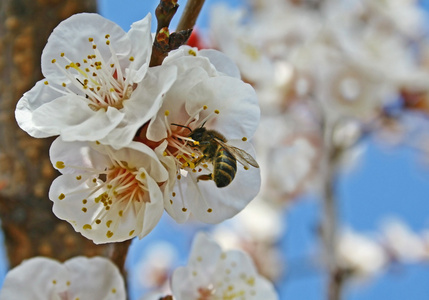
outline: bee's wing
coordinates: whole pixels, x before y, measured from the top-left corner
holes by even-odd
[[[250,165],[256,168],[259,168],[259,166],[255,159],[248,153],[245,151],[239,148],[230,145],[216,138],[214,140],[224,148],[240,162],[244,167],[249,168],[249,164]]]

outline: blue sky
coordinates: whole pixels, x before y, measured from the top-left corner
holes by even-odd
[[[388,216],[396,216],[404,220],[416,231],[429,227],[429,173],[419,160],[419,153],[406,148],[387,149],[369,139],[364,141],[367,149],[358,168],[350,173],[344,174],[338,182],[339,212],[342,223],[362,232],[372,232],[377,230],[382,219]],[[284,253],[290,260],[291,275],[277,285],[282,299],[304,300],[314,300],[325,299],[325,279],[323,274],[307,260],[314,253],[316,246],[316,228],[320,217],[318,201],[314,199],[302,199],[285,214],[288,231],[281,244]],[[408,299],[417,300],[429,300],[429,265],[421,265],[399,266],[388,272],[383,273],[372,281],[362,286],[348,286],[344,299],[353,300],[387,299],[392,300]],[[145,253],[147,246],[162,239],[177,245],[179,253],[178,265],[186,263],[190,243],[195,229],[188,225],[176,226],[168,216],[164,216],[160,224],[147,237],[140,241],[134,240],[127,263],[129,267],[135,266],[141,255]],[[142,18],[149,12],[153,13],[158,1],[154,0],[99,0],[99,9],[101,14],[122,26],[127,31],[132,23]],[[206,26],[210,8],[217,0],[207,0],[198,23],[200,27]],[[131,300],[137,300],[142,290],[136,288],[131,291]],[[0,279],[5,275],[5,265],[0,262]],[[185,1],[179,1],[180,7],[178,17],[185,5]],[[226,1],[231,5],[238,5],[241,1]],[[4,257],[4,250],[0,248],[0,256]],[[134,287],[138,284],[133,280],[130,287]],[[174,28],[178,18],[171,24]]]

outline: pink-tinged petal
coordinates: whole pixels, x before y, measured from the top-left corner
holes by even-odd
[[[101,54],[102,58],[107,62],[112,55],[106,43],[106,35],[109,35],[110,45],[114,50],[118,57],[120,57],[121,67],[129,64],[128,58],[131,50],[131,44],[125,32],[115,23],[97,14],[83,13],[74,15],[60,23],[54,30],[50,36],[42,54],[42,73],[48,78],[54,78],[58,82],[64,82],[67,78],[57,66],[51,62],[55,58],[63,69],[68,62],[60,57],[62,52],[71,61],[77,63],[83,63],[83,59],[86,59],[88,55],[94,54],[93,44],[88,39],[93,38],[98,50]],[[97,59],[102,59],[98,56]]]
[[[117,109],[109,107],[107,110],[101,109],[94,111],[78,96],[69,95],[61,97],[43,105],[34,111],[32,119],[37,128],[52,135],[61,135],[64,141],[88,140],[93,141],[103,138],[114,128],[119,124],[125,115]]]
[[[98,257],[89,258],[81,256],[70,259],[63,264],[67,269],[71,276],[69,291],[70,299],[82,299],[119,300],[126,300],[126,294],[124,281],[117,267],[106,258]]]
[[[189,100],[186,104],[186,109],[191,116],[203,106],[205,105],[209,108],[200,115],[203,117],[203,113],[212,113],[216,110],[218,114],[208,121],[207,126],[211,129],[216,129],[228,139],[241,139],[245,137],[249,140],[253,135],[259,123],[260,115],[260,110],[254,89],[249,85],[244,83],[240,80],[235,78],[223,76],[206,79],[192,89],[189,94]]]
[[[60,263],[54,260],[42,257],[37,257],[25,261],[7,273],[3,286],[0,292],[0,300],[25,299],[38,300],[57,299],[58,295],[67,291],[67,283],[70,279],[69,275],[65,267]]]

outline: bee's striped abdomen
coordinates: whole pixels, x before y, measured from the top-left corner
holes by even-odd
[[[214,166],[213,179],[215,182],[217,187],[224,187],[230,184],[234,178],[236,173],[237,168],[236,159],[227,151],[226,151],[220,146],[217,152],[213,164]]]

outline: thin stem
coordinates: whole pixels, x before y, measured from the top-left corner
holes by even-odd
[[[128,251],[129,248],[132,240],[131,239],[126,241],[112,244],[113,249],[112,250],[110,257],[111,260],[119,269],[124,278],[127,278],[126,273],[125,267],[125,263]]]
[[[337,163],[342,151],[333,145],[332,140],[332,131],[334,127],[332,124],[324,124],[324,151],[325,151],[323,164],[323,175],[324,179],[323,186],[323,214],[321,224],[322,238],[325,258],[329,274],[328,293],[328,300],[341,300],[341,293],[344,279],[338,265],[337,258],[337,253],[336,249],[337,245],[338,223],[337,218],[337,201],[335,195],[335,187],[337,171]]]
[[[182,15],[178,25],[176,29],[176,32],[183,30],[192,29],[194,26],[205,0],[188,0],[184,9],[184,11]]]

